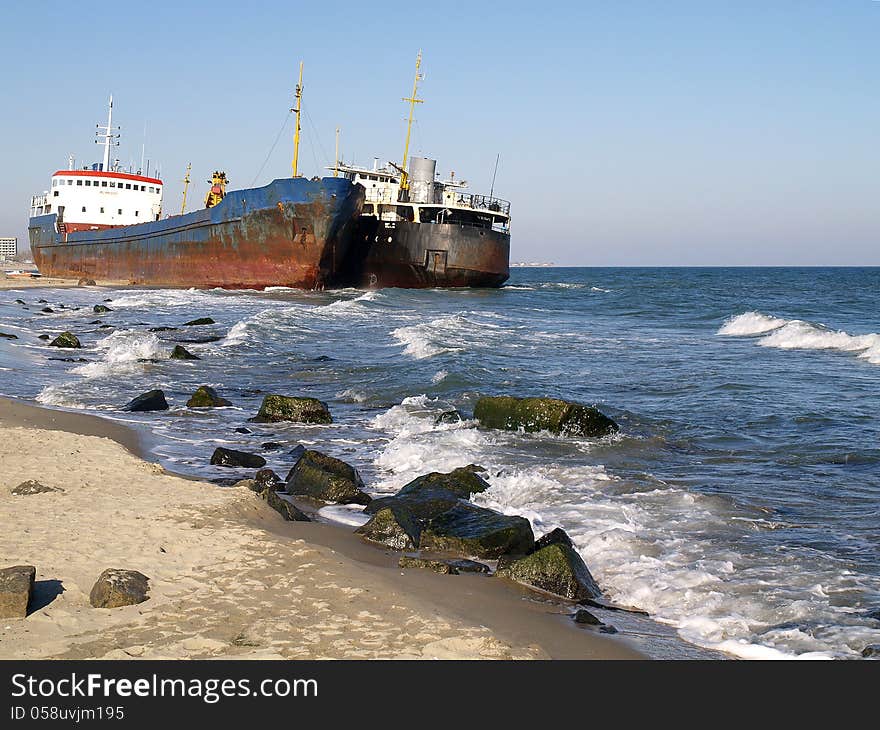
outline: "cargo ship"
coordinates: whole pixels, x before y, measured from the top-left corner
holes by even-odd
[[[271,286],[319,289],[335,286],[362,210],[365,189],[345,177],[304,178],[297,174],[303,65],[296,91],[293,177],[275,180],[264,187],[226,191],[226,174],[215,171],[203,209],[185,213],[185,192],[180,214],[163,216],[163,181],[158,177],[121,171],[118,162],[111,164],[110,151],[118,142],[118,129],[112,126],[112,95],[106,125],[97,125],[104,144],[103,161],[76,170],[71,159],[67,169],[53,173],[49,190],[32,198],[28,233],[34,261],[43,276],[165,287],[260,289]]]
[[[465,192],[467,183],[450,175],[448,180],[436,180],[436,160],[408,155],[415,103],[422,102],[417,97],[422,52],[417,57],[415,78],[411,96],[404,99],[410,106],[402,165],[391,163],[381,169],[376,161],[371,169],[342,163],[337,159],[332,169],[334,175],[365,187],[365,201],[342,277],[350,286],[419,288],[438,287],[499,287],[508,279],[510,251],[510,202],[494,197],[494,184],[489,196]]]

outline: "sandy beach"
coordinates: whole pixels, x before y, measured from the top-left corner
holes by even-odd
[[[123,426],[87,415],[38,408],[4,399],[0,403],[0,457],[5,468],[0,499],[0,565],[35,564],[37,585],[28,618],[0,621],[0,658],[465,658],[518,659],[569,658],[638,658],[644,656],[624,641],[572,626],[564,606],[539,600],[509,583],[476,575],[444,576],[421,570],[399,571],[395,556],[363,544],[349,531],[325,524],[285,522],[249,489],[229,488],[175,476],[137,456],[137,436]],[[140,605],[98,610],[89,605],[89,592],[99,573],[110,567],[138,570],[150,578],[150,598]],[[9,489],[30,478],[62,491],[14,497]]]

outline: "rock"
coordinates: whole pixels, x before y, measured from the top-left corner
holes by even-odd
[[[113,608],[142,603],[148,599],[149,585],[149,578],[138,571],[114,568],[110,568],[103,571],[92,588],[89,596],[91,605],[96,608]]]
[[[268,451],[277,450],[283,447],[283,444],[278,442],[273,442],[265,442],[261,443],[261,448]]]
[[[100,325],[99,329],[107,329],[114,328],[114,325],[108,324],[103,324],[101,325]]]
[[[249,434],[253,432],[249,429],[245,427],[236,427],[234,430],[235,432],[245,434]]]
[[[442,574],[448,574],[457,575],[462,572],[468,572],[489,574],[490,570],[488,566],[479,562],[465,559],[453,560],[431,559],[419,558],[408,556],[402,556],[397,563],[400,568],[422,568],[429,569]]]
[[[438,425],[448,423],[458,423],[465,420],[461,413],[458,410],[454,409],[441,413],[435,420],[435,425]]]
[[[260,468],[266,466],[266,460],[261,456],[241,451],[219,447],[213,452],[210,462],[214,466],[235,467]]]
[[[468,499],[475,493],[482,492],[489,488],[489,484],[475,473],[473,467],[469,466],[456,469],[449,473],[434,472],[418,477],[403,487],[396,495],[374,499],[366,509],[366,513],[375,513],[384,508],[394,505],[402,505],[418,519],[424,521],[440,515],[458,504],[463,499]]]
[[[186,338],[175,338],[176,342],[191,344],[203,344],[216,342],[222,340],[222,336],[214,335],[216,336],[206,336]]]
[[[199,360],[201,358],[193,354],[181,345],[175,345],[170,355],[170,359],[193,360]]]
[[[65,331],[50,342],[50,346],[62,348],[70,348],[72,349],[81,348],[82,346],[78,338],[69,331]]]
[[[98,319],[99,320],[94,320],[89,322],[90,325],[100,325],[102,324],[102,320]]]
[[[418,548],[420,539],[421,528],[418,522],[404,507],[393,506],[378,511],[370,521],[358,528],[355,532],[368,541],[384,545],[397,550],[414,550]]]
[[[555,529],[539,538],[529,553],[530,554],[550,545],[557,544],[565,545],[575,550],[574,545],[570,538],[565,531],[560,528]]]
[[[20,298],[15,300],[15,303],[21,305],[26,305],[26,302]]]
[[[215,322],[212,318],[208,317],[202,317],[184,323],[182,326],[198,326],[215,324]]]
[[[314,398],[302,397],[291,397],[279,395],[266,395],[263,400],[261,407],[256,417],[249,419],[253,422],[264,423],[290,421],[307,423],[328,424],[333,423],[327,404]]]
[[[313,362],[325,362],[332,361],[335,359],[333,358],[325,355],[321,355],[312,359]]]
[[[43,307],[40,311],[43,313],[48,314],[54,313],[54,311],[51,307],[45,306],[47,307]]]
[[[27,616],[27,609],[33,590],[35,575],[35,566],[21,565],[0,569],[0,618],[23,618]]]
[[[155,389],[144,393],[136,397],[123,407],[123,411],[138,412],[168,410],[169,406],[167,402],[163,391],[159,389]]]
[[[186,406],[192,408],[207,408],[231,406],[232,402],[219,396],[215,390],[209,386],[200,386],[195,392],[191,398],[187,401]]]
[[[284,488],[285,482],[272,469],[264,468],[257,471],[254,477],[254,482],[257,488],[253,491],[261,492],[265,489],[271,489],[278,491]]]
[[[261,492],[260,496],[266,501],[268,505],[281,514],[286,521],[312,521],[309,517],[290,502],[282,497],[275,489],[267,488]]]
[[[64,491],[57,488],[44,485],[34,480],[28,480],[11,489],[10,491],[12,495],[21,496],[26,496],[44,493]]]
[[[77,286],[96,286],[96,281],[93,279],[83,277],[78,280]]]
[[[50,336],[46,334],[42,334],[38,336],[38,339],[42,340],[47,341],[50,339]]]
[[[70,362],[74,363],[79,362],[85,363],[90,361],[86,358],[60,357],[48,357],[47,360],[53,361]]]
[[[170,326],[158,326],[149,328],[148,332],[158,332],[175,331],[179,328]]]
[[[98,304],[93,306],[93,312],[98,314],[102,314],[114,311],[112,309],[103,304]]]
[[[298,444],[286,454],[295,459],[299,459],[306,450],[305,447],[300,444]]]
[[[402,556],[398,562],[398,567],[403,568],[417,568],[428,569],[440,574],[448,574],[457,575],[459,571],[448,562],[440,560],[433,560],[406,556]]]
[[[468,503],[462,502],[437,517],[432,518],[421,531],[419,549],[449,552],[464,556],[471,556],[487,559],[495,559],[507,554],[523,554],[534,545],[534,536],[529,521],[523,517],[506,515]]]
[[[522,557],[507,557],[499,562],[496,574],[550,593],[573,600],[601,597],[601,591],[578,553],[570,546],[560,543],[554,543]]]
[[[46,304],[48,303],[47,300],[40,298],[42,299],[38,299],[37,302],[39,304]]]
[[[880,657],[880,644],[869,644],[862,650],[861,655],[862,657],[867,658]]]
[[[473,415],[484,427],[497,429],[512,430],[522,429],[528,432],[546,430],[552,433],[573,436],[597,437],[616,432],[620,429],[615,422],[600,412],[596,408],[553,398],[518,398],[504,396],[479,398]]]
[[[617,629],[610,625],[604,623],[594,615],[584,609],[579,609],[572,617],[575,623],[594,627],[602,633],[614,634],[617,633]]]
[[[287,493],[294,495],[306,496],[313,499],[341,504],[368,504],[372,498],[363,491],[364,484],[357,470],[345,462],[314,450],[305,450],[287,476]]]
[[[4,333],[5,332],[0,332],[0,338],[9,339],[18,339],[18,336],[14,334]]]
[[[231,488],[246,488],[250,490],[258,493],[262,491],[257,485],[254,479],[241,479],[231,484]]]

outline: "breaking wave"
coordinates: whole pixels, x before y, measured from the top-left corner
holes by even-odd
[[[880,364],[880,334],[853,335],[843,331],[833,330],[822,325],[796,319],[788,320],[770,316],[757,312],[747,312],[731,318],[718,330],[718,335],[739,336],[765,335],[756,340],[760,346],[781,349],[830,350],[852,353],[859,353],[858,357],[872,364]]]
[[[71,372],[88,378],[102,377],[123,372],[130,372],[142,367],[143,362],[168,357],[159,340],[154,334],[130,330],[120,330],[99,341],[96,345],[96,349],[104,352],[101,361],[86,364],[72,369]]]

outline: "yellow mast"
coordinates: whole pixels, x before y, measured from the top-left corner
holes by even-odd
[[[408,152],[415,105],[417,103],[423,103],[423,100],[417,98],[417,91],[418,83],[422,78],[420,73],[421,57],[421,50],[419,50],[416,62],[416,67],[412,95],[408,98],[403,98],[403,101],[410,103],[410,108],[407,129],[403,159],[401,167],[401,175],[400,188],[401,192],[408,190],[409,186],[406,168],[408,159]]]
[[[190,180],[191,163],[188,162],[185,176],[182,182],[184,183],[183,197],[182,201],[181,214],[182,216],[184,214],[186,205],[187,191]]]
[[[338,127],[336,128],[335,143],[335,156],[334,173],[334,177],[338,177],[339,155],[339,138],[340,128]]]
[[[294,138],[294,154],[292,163],[293,177],[298,177],[298,164],[299,144],[301,127],[300,122],[302,94],[303,88],[303,62],[301,61],[299,69],[299,81],[296,87],[295,94],[295,106],[292,110],[296,116],[296,122]]]

